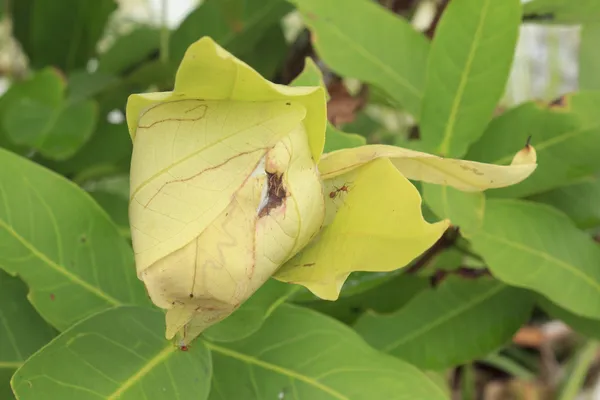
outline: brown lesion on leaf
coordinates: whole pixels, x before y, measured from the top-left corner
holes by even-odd
[[[258,214],[259,218],[263,217],[270,214],[271,210],[275,209],[283,205],[284,201],[287,196],[287,192],[283,183],[283,173],[279,173],[275,172],[273,173],[267,172],[267,183],[268,187],[267,192],[267,200],[265,205],[259,210]]]
[[[185,178],[175,179],[163,183],[161,187],[151,196],[145,204],[141,203],[136,198],[136,200],[143,208],[147,208],[157,195],[161,193],[164,188],[169,185],[174,184],[187,182],[197,178],[201,175],[205,173],[209,172],[222,167],[228,163],[232,160],[241,156],[243,156],[259,151],[264,151],[263,148],[253,150],[239,153],[225,160],[219,164],[206,168],[190,176]]]
[[[477,169],[478,168],[473,167],[463,164],[459,164],[459,167],[462,169],[466,171],[469,171],[475,174],[475,175],[482,176],[485,174]]]
[[[138,125],[137,129],[148,129],[160,123],[167,122],[175,121],[180,122],[192,122],[197,121],[203,119],[206,115],[208,109],[208,105],[203,103],[193,106],[183,112],[185,115],[193,111],[200,109],[199,114],[188,118],[166,118],[154,121],[149,124],[145,125]],[[142,116],[146,114],[150,110],[179,101],[173,101],[165,103],[160,103],[151,107],[144,112]],[[182,101],[195,101],[188,99],[186,100],[179,100]],[[196,100],[202,102],[204,100]]]

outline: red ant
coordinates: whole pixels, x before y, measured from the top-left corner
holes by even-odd
[[[340,192],[344,191],[342,192],[348,193],[350,189],[348,184],[346,183],[345,182],[343,186],[339,188],[335,186],[334,185],[335,190],[330,192],[329,195],[329,196],[331,199],[335,199],[339,193]]]

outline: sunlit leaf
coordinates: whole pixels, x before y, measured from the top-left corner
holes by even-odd
[[[447,157],[461,157],[466,153],[468,146],[480,137],[504,91],[512,62],[519,31],[521,6],[520,0],[455,0],[449,3],[435,31],[427,66],[427,77],[421,117],[420,132],[425,149]]]
[[[471,242],[475,251],[483,257],[495,277],[509,284],[537,291],[571,312],[589,318],[600,318],[600,247],[585,233],[577,229],[567,216],[548,206],[536,203],[514,200],[487,199],[486,210],[482,227],[474,233],[463,232]]]
[[[46,169],[0,148],[0,263],[1,268],[12,274],[19,274],[30,288],[29,299],[39,313],[60,331],[85,317],[101,310],[123,304],[149,304],[141,283],[135,275],[131,249],[107,215],[85,192],[70,182]]]
[[[277,271],[275,278],[288,282],[301,284],[323,299],[334,300],[338,297],[342,285],[352,271],[391,271],[404,266],[432,245],[446,230],[448,223],[444,221],[434,224],[426,223],[421,214],[421,199],[415,187],[399,173],[389,160],[379,159],[335,180],[325,182],[326,210],[325,227],[314,241]]]
[[[405,400],[440,400],[449,398],[448,394],[433,380],[413,366],[383,354],[371,348],[351,329],[336,321],[313,311],[285,304],[276,310],[257,333],[241,341],[221,344],[206,343],[212,352],[214,371],[210,400],[244,399],[249,400],[291,398],[321,400],[337,399],[368,400],[376,399]]]
[[[319,55],[331,69],[344,76],[358,79],[375,85],[386,91],[388,95],[415,117],[419,117],[425,81],[425,70],[429,43],[425,36],[415,30],[408,21],[395,15],[375,2],[360,0],[292,0],[303,16],[304,21],[312,31],[312,41]],[[389,40],[394,37],[394,52],[389,48]]]
[[[531,144],[536,148],[539,167],[528,179],[516,185],[491,192],[492,196],[511,197],[522,197],[546,191],[566,184],[600,170],[600,160],[597,156],[600,152],[600,115],[597,111],[600,101],[600,92],[583,92],[565,96],[556,104],[548,106],[529,102],[512,109],[493,120],[481,139],[470,150],[466,157],[468,159],[496,164],[508,164],[516,151],[531,137]]]
[[[600,90],[600,74],[597,73],[600,69],[600,53],[596,51],[598,43],[600,39],[600,16],[595,24],[586,24],[581,27],[579,50],[579,90]],[[574,7],[576,3],[571,3],[571,7]],[[600,5],[597,12],[600,13]]]
[[[530,198],[532,200],[550,205],[562,211],[570,217],[578,227],[585,228],[592,228],[600,225],[600,209],[597,205],[598,199],[600,199],[600,178],[596,177],[589,177],[567,185],[562,186],[547,192],[541,193]]]
[[[112,309],[95,315],[77,324],[64,332],[41,351],[29,359],[16,373],[12,381],[12,386],[19,399],[37,399],[41,398],[86,400],[102,398],[110,400],[155,398],[176,399],[206,399],[209,391],[212,368],[210,353],[201,341],[185,351],[180,350],[176,345],[164,339],[160,333],[164,328],[164,317],[160,311],[126,306]]]
[[[5,399],[14,398],[9,385],[10,377],[26,360],[30,356],[51,340],[56,335],[56,331],[49,326],[35,311],[26,298],[27,288],[20,279],[10,276],[0,269],[0,321],[3,321],[0,325],[0,356],[0,398]]]

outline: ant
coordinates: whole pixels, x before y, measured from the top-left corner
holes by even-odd
[[[335,190],[330,192],[329,195],[329,196],[331,199],[335,199],[341,191],[342,192],[348,193],[350,189],[349,185],[348,183],[344,183],[344,185],[338,188],[339,187],[334,186]]]

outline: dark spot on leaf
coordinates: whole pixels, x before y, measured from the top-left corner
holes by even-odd
[[[193,293],[190,293],[189,296],[190,299],[194,298],[194,297]]]
[[[354,314],[358,314],[362,312],[362,311],[361,307],[355,306],[354,306],[350,308],[350,311]]]
[[[55,296],[52,292],[50,295],[50,300],[53,301],[55,300]]]
[[[292,104],[289,102],[284,103],[288,106],[289,106]]]
[[[82,243],[82,244],[87,242],[87,236],[84,234],[83,233],[80,237],[80,243]]]
[[[310,267],[315,265],[314,261],[313,263],[308,263],[301,265],[304,267]]]
[[[258,214],[259,218],[269,215],[270,211],[277,208],[282,205],[287,194],[286,190],[283,184],[283,173],[267,173],[267,182],[268,186],[267,193],[267,201],[265,205],[259,210]]]

